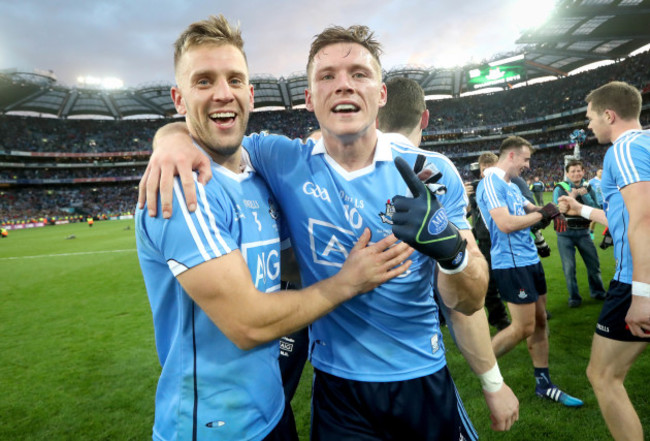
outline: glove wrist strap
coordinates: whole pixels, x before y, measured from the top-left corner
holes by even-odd
[[[459,265],[454,268],[444,268],[438,260],[438,264],[439,270],[445,274],[449,275],[453,275],[461,272],[467,267],[468,263],[468,253],[465,251],[463,251],[464,255],[462,260]],[[447,264],[452,261],[446,261]]]

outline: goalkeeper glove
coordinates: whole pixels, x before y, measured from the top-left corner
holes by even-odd
[[[393,197],[393,205],[396,211],[392,216],[393,223],[392,230],[397,238],[407,243],[420,252],[435,259],[442,268],[450,271],[457,270],[465,261],[466,246],[467,242],[461,237],[458,229],[453,223],[449,221],[445,210],[436,197],[418,177],[403,158],[397,157],[395,161],[395,165],[413,195],[413,199],[398,195]]]
[[[553,220],[555,232],[566,232],[568,226],[566,219],[555,204],[550,202],[544,205],[540,211],[542,215],[544,221],[548,221]]]

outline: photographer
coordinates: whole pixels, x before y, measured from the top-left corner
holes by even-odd
[[[568,227],[566,231],[557,234],[558,249],[560,254],[569,297],[568,304],[571,308],[579,307],[582,302],[577,283],[576,272],[575,249],[577,248],[585,264],[588,274],[588,280],[591,298],[603,300],[606,294],[601,276],[600,265],[597,251],[589,233],[589,221],[579,216],[566,216]],[[582,204],[598,208],[597,197],[595,193],[584,179],[584,170],[583,163],[579,160],[570,160],[565,168],[568,180],[556,184],[553,195],[553,200],[557,205],[559,197],[567,195],[572,197]]]
[[[468,206],[468,217],[471,216],[472,220],[472,232],[477,239],[479,248],[486,259],[491,269],[491,265],[490,250],[491,246],[490,235],[480,214],[476,200],[476,188],[479,182],[483,177],[483,170],[487,168],[495,165],[498,159],[496,155],[488,152],[483,154],[479,157],[478,162],[471,165],[472,171],[476,179],[470,183],[465,183],[465,190],[470,202]],[[505,307],[501,299],[494,279],[490,268],[490,277],[488,288],[485,299],[485,304],[488,314],[488,322],[498,330],[502,330],[510,324]]]

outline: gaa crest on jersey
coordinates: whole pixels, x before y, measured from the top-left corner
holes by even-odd
[[[395,212],[395,209],[389,198],[386,203],[385,212],[380,212],[379,215],[381,219],[382,222],[388,224],[392,225],[393,223],[392,217]]]

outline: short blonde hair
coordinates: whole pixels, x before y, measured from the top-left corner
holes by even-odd
[[[498,161],[498,156],[495,154],[491,152],[485,152],[480,155],[478,159],[478,163],[481,165],[492,165],[497,163]]]
[[[177,69],[179,61],[183,54],[191,48],[197,46],[208,44],[224,45],[228,44],[233,46],[241,52],[247,65],[246,55],[243,48],[244,44],[239,26],[233,28],[224,16],[221,14],[218,16],[211,15],[208,19],[192,23],[179,37],[174,44],[174,68]]]

